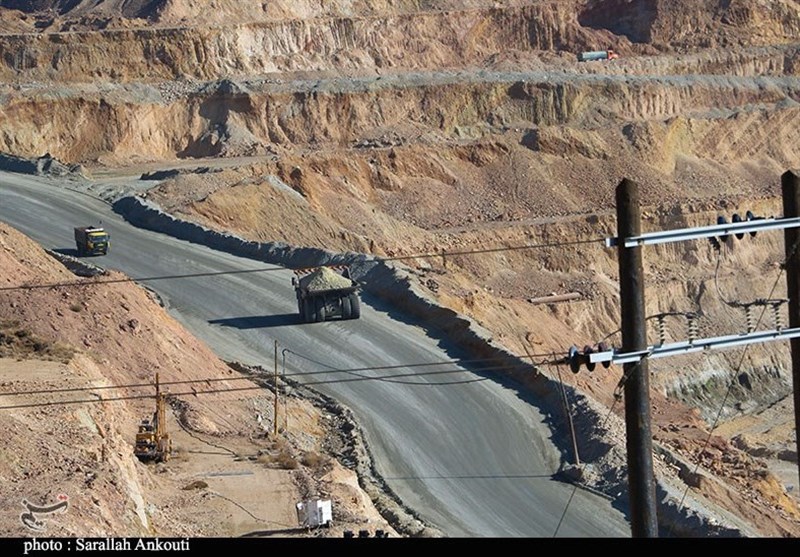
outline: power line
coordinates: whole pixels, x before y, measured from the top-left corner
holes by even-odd
[[[190,436],[205,444],[225,451],[232,455],[236,456],[236,452],[224,446],[213,443],[200,437],[195,433],[190,430],[183,422],[183,418],[176,413],[174,406],[172,410],[176,421],[181,429]]]
[[[560,518],[553,535],[554,539],[555,538],[563,522],[571,503],[578,488],[578,485],[573,485],[573,488],[569,498]]]
[[[379,258],[379,260],[386,261],[426,258],[452,257],[456,256],[481,254],[532,249],[536,249],[571,246],[605,242],[605,238],[579,240],[567,242],[557,242],[542,244],[527,244],[519,246],[512,246],[448,252],[444,251],[436,253],[433,252],[413,255],[384,257]]]
[[[88,281],[69,281],[57,283],[45,283],[41,284],[0,287],[0,291],[25,290],[49,288],[79,286],[96,286],[99,284],[111,284],[137,282],[148,282],[153,281],[218,276],[279,271],[287,271],[282,267],[269,267],[254,269],[218,271],[156,276],[132,278],[128,277],[124,278],[96,280]]]
[[[459,365],[498,362],[502,362],[502,358],[483,358],[446,360],[408,364],[398,364],[382,366],[372,366],[348,368],[334,368],[302,354],[286,349],[286,351],[328,369],[283,374],[284,378],[291,378],[336,373],[343,373],[354,374],[367,371],[376,371],[446,365]],[[137,383],[52,389],[41,389],[22,391],[0,392],[0,396],[46,394],[95,391],[114,389],[153,387],[154,383]],[[252,375],[242,377],[214,378],[205,378],[169,381],[160,381],[161,386],[203,383],[208,384],[218,382],[230,381],[253,380]],[[527,365],[523,363],[504,363],[500,365],[483,366],[473,371],[488,371],[521,368]],[[358,376],[363,378],[387,381],[393,377],[414,376],[424,376],[439,373],[437,372],[417,372],[419,373],[380,377]],[[446,371],[446,373],[469,372],[474,370],[460,369]],[[549,354],[526,354],[526,358],[542,357]],[[539,362],[531,365],[546,365],[550,362]]]
[[[461,359],[429,363],[425,363],[406,365],[401,364],[395,365],[345,369],[345,370],[333,368],[324,363],[312,358],[287,349],[286,352],[294,354],[317,365],[325,367],[329,367],[330,371],[321,370],[323,371],[291,374],[289,375],[304,375],[321,373],[338,372],[357,374],[357,372],[366,371],[382,370],[426,366],[456,364],[475,364],[491,362],[500,362],[502,358],[489,358]],[[490,371],[498,369],[512,369],[525,366],[525,363],[514,364],[506,363],[499,366],[494,366],[480,367],[474,371]],[[550,354],[526,354],[526,358],[542,357]],[[533,361],[530,365],[537,366]]]
[[[0,410],[28,408],[102,402],[112,402],[128,400],[152,399],[154,395],[129,395],[116,397],[58,401],[50,401],[0,406]],[[212,394],[258,390],[263,390],[265,386],[259,386],[238,387],[197,391],[186,391],[166,394],[171,397],[207,394]],[[378,377],[355,377],[343,379],[325,380],[302,384],[303,387],[316,385],[376,380],[392,379],[398,377],[418,376],[421,374],[401,374],[396,376]],[[451,370],[432,372],[425,375],[438,375],[464,372],[464,370]],[[427,383],[428,386],[440,386],[434,383]]]
[[[712,435],[718,424],[730,393],[736,381],[732,378],[729,382],[722,401],[707,436],[701,449],[698,453],[698,456],[693,473],[696,475],[700,465],[700,458],[710,442]],[[740,360],[734,371],[733,377],[737,377],[742,366],[748,349],[750,344],[744,346]],[[767,298],[771,298],[776,288],[786,266],[784,263],[780,268],[769,294]],[[688,493],[689,486],[687,485],[679,503],[679,508],[683,508],[684,503]],[[756,323],[757,328],[766,312],[766,306],[764,306]],[[798,246],[796,243],[789,252],[792,254],[797,250]],[[787,262],[792,257],[786,257]]]
[[[578,450],[572,418],[571,411],[564,386],[561,376],[561,362],[557,366],[557,371],[559,383],[559,387],[562,403],[569,422],[570,433],[573,443],[573,448],[575,455],[576,464],[578,464],[579,460]],[[575,484],[554,532],[553,537],[556,537],[559,530],[568,510],[577,488]],[[553,360],[555,360],[555,354],[553,354]]]
[[[112,284],[134,282],[148,282],[162,280],[172,280],[230,275],[294,270],[292,268],[276,267],[266,267],[254,269],[215,271],[132,278],[105,279],[88,281],[68,281],[56,283],[49,283],[0,287],[0,291],[27,290],[62,287],[83,286],[95,286],[99,284]],[[530,244],[470,250],[432,252],[416,254],[373,258],[374,262],[398,261],[402,260],[432,258],[441,258],[523,250],[563,247],[604,242],[603,238],[563,242],[558,242],[539,244]]]
[[[453,369],[418,373],[412,373],[373,377],[369,376],[359,376],[347,378],[315,381],[300,384],[301,387],[365,381],[373,380],[385,382],[398,382],[398,378],[408,377],[431,376],[459,373],[472,373],[463,369]],[[116,397],[72,400],[49,401],[0,406],[0,410],[28,408],[99,402],[112,402],[128,400],[152,399],[154,395],[128,395]],[[254,386],[204,390],[200,391],[195,390],[171,393],[166,394],[173,397],[181,396],[235,392],[254,390],[263,390],[265,386]],[[486,380],[487,379],[471,379],[441,383],[399,382],[405,384],[435,387],[469,383]],[[485,368],[486,371],[499,371],[519,368],[519,364],[509,364]],[[1,393],[5,395],[18,395],[21,393]],[[219,381],[235,379],[216,379]],[[235,378],[239,379],[248,379],[253,380],[253,378]],[[51,394],[47,391],[41,394]]]
[[[614,391],[613,400],[608,412],[599,427],[603,429],[606,423],[612,414],[615,406],[622,396],[622,390],[627,380],[638,369],[641,364],[648,356],[645,356],[631,367],[629,373],[623,375]],[[562,402],[570,420],[570,427],[572,427],[569,403],[561,379],[561,373],[560,369],[564,361],[557,361],[553,353],[553,364],[557,365],[558,375],[561,386]],[[567,513],[578,486],[576,482],[563,511],[560,519],[553,536],[556,536]],[[574,435],[572,431],[574,448],[576,455],[576,464],[578,461],[578,450]]]

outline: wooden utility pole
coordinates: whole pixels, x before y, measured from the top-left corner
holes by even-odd
[[[642,358],[639,362],[625,363],[623,368],[626,379],[624,387],[627,459],[629,478],[629,493],[633,537],[658,537],[654,467],[653,463],[649,387],[648,358]],[[641,218],[638,183],[623,178],[616,190],[618,232],[618,257],[620,281],[622,352],[633,352],[647,349],[647,343],[643,269],[641,246],[626,248],[624,239],[641,235]]]
[[[789,328],[800,327],[800,229],[791,227],[784,230],[785,236],[785,243],[787,292],[789,303]],[[800,216],[800,180],[797,175],[789,170],[782,175],[783,218],[795,218]],[[795,432],[800,431],[800,338],[791,338],[790,343],[792,366],[793,399],[795,416]],[[800,434],[796,441],[798,450],[800,450]]]

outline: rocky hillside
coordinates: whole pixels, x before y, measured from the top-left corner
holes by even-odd
[[[360,485],[355,472],[340,465],[339,457],[358,448],[324,423],[338,423],[347,416],[318,400],[284,396],[277,429],[274,422],[272,393],[222,361],[167,314],[152,294],[115,273],[81,280],[35,243],[0,223],[0,405],[5,425],[0,433],[1,445],[8,448],[0,462],[3,500],[9,502],[0,513],[0,532],[4,536],[102,537],[106,536],[233,537],[255,532],[285,536],[342,536],[343,530],[381,529],[399,535],[384,521]],[[168,432],[172,440],[173,456],[167,463],[140,462],[133,454],[133,445],[139,422],[153,414],[155,373],[168,395]],[[294,504],[314,496],[332,500],[335,527],[321,532],[301,529]],[[68,505],[58,513],[34,515],[39,526],[21,522],[26,503],[43,508],[65,501]],[[45,283],[63,286],[36,287]]]
[[[47,154],[100,180],[121,174],[157,177],[146,197],[179,216],[250,239],[396,258],[439,303],[475,319],[512,352],[565,354],[570,344],[619,343],[619,298],[616,254],[602,245],[614,232],[614,189],[624,177],[640,183],[646,231],[711,224],[732,214],[781,215],[780,175],[800,161],[800,8],[795,1],[621,0],[423,2],[419,1],[255,2],[218,1],[211,14],[195,1],[16,2],[0,1],[0,20],[9,31],[0,36],[0,151],[26,158]],[[705,486],[706,492],[755,522],[767,536],[798,533],[796,446],[784,412],[761,413],[781,406],[792,391],[788,347],[769,343],[755,347],[650,363],[658,405],[656,441],[726,479],[725,487]],[[686,313],[696,313],[703,337],[746,331],[745,302],[785,297],[782,236],[762,234],[715,249],[709,242],[674,244],[645,250],[647,315],[665,314],[663,330],[653,318],[650,342],[686,340]],[[622,370],[613,368],[565,378],[611,408]],[[614,61],[577,62],[578,52],[612,48],[622,56]],[[772,313],[758,319],[759,328],[775,327]],[[538,298],[563,294],[567,302],[539,303]],[[701,490],[700,481],[683,471],[686,484]]]

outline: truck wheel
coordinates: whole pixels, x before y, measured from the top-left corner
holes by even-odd
[[[326,312],[324,298],[318,296],[315,300],[315,322],[321,322],[325,321],[326,317]]]
[[[349,296],[346,296],[341,299],[342,313],[342,319],[351,319],[352,315],[351,310],[351,305]]]
[[[303,311],[302,313],[303,321],[307,323],[312,322],[316,320],[313,304],[313,300],[307,298],[302,300]]]
[[[352,319],[358,319],[360,316],[360,301],[356,293],[349,294],[350,310],[351,310],[350,314]]]

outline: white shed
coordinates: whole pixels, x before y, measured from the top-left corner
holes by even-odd
[[[307,501],[301,502],[296,505],[299,524],[303,527],[309,527],[328,526],[332,520],[332,504],[330,500],[311,499]]]

